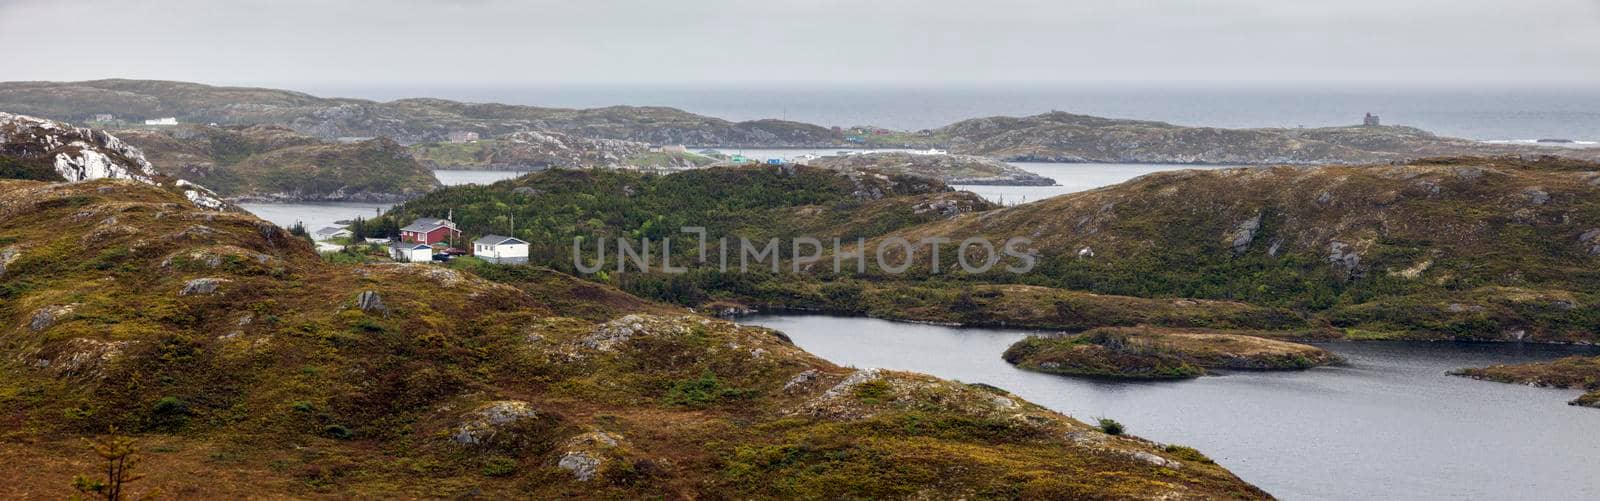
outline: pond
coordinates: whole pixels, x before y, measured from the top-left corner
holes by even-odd
[[[1347,365],[1297,372],[1237,373],[1178,382],[1125,382],[1084,380],[1018,370],[1000,359],[1006,346],[1029,335],[1027,331],[933,326],[860,318],[779,315],[746,317],[739,322],[782,330],[802,348],[838,364],[916,371],[965,382],[990,384],[1085,422],[1106,416],[1124,423],[1132,434],[1161,442],[1194,446],[1246,480],[1283,499],[1596,499],[1600,492],[1600,410],[1564,405],[1581,392],[1476,381],[1444,374],[1454,368],[1551,359],[1576,354],[1600,354],[1590,347],[1508,344],[1341,342],[1319,344],[1349,360]]]
[[[1140,176],[1157,172],[1190,169],[1216,169],[1237,166],[1207,165],[1079,163],[1024,163],[1012,162],[1011,165],[1056,180],[1056,186],[999,186],[977,185],[953,185],[955,189],[973,192],[992,202],[1008,205],[1033,202],[1060,195],[1094,189],[1121,183]]]

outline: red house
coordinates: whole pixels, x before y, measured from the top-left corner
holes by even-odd
[[[458,232],[454,223],[448,219],[426,218],[418,218],[400,230],[400,237],[402,241],[415,243],[428,244],[447,241],[453,233]]]

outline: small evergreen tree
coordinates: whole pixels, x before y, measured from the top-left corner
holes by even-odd
[[[119,435],[116,428],[112,427],[107,436],[88,442],[93,450],[105,463],[104,472],[106,478],[91,478],[85,475],[79,475],[74,478],[74,487],[78,492],[71,499],[102,499],[108,501],[122,501],[128,499],[150,499],[159,495],[159,489],[148,492],[141,496],[133,496],[128,491],[128,485],[145,477],[133,471],[143,458],[137,457],[138,451],[132,438]]]
[[[368,236],[366,220],[361,217],[357,217],[350,226],[351,236],[351,242],[359,242]]]

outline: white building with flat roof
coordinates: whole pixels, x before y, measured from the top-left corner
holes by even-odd
[[[529,254],[529,243],[513,237],[494,235],[487,235],[474,241],[473,255],[491,263],[502,264],[522,264],[527,262]]]

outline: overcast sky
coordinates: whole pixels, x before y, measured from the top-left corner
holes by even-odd
[[[0,0],[0,80],[76,80],[115,77],[171,79],[223,84],[363,83],[420,84],[706,83],[793,82],[958,84],[1020,82],[1385,82],[1507,85],[1600,84],[1600,0],[1213,0],[1209,1],[819,0],[549,0],[229,1],[207,0]]]

